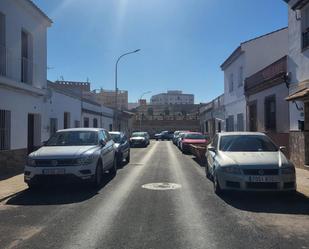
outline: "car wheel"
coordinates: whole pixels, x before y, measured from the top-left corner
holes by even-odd
[[[117,158],[117,165],[121,166],[123,162],[123,154],[121,153]]]
[[[117,171],[117,162],[116,158],[114,158],[113,165],[111,169],[109,170],[109,174],[112,175],[116,175]]]
[[[213,180],[214,191],[217,195],[221,195],[223,192],[219,184],[216,173],[214,173]]]
[[[102,164],[100,161],[97,165],[95,174],[95,178],[93,183],[93,187],[97,188],[101,186],[103,181],[103,171]]]
[[[35,184],[30,182],[28,183],[27,183],[29,190],[37,190],[39,188],[39,184]]]
[[[129,150],[128,155],[126,158],[126,162],[129,163],[130,161],[130,152]]]

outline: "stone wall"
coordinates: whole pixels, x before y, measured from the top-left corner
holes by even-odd
[[[0,151],[0,179],[3,179],[23,172],[26,159],[27,155],[27,149],[18,149],[16,150]]]
[[[294,164],[296,167],[301,168],[306,168],[304,167],[305,163],[305,137],[306,135],[309,140],[309,132],[291,131],[290,132],[290,136],[289,140],[290,144],[290,159]],[[308,154],[308,150],[307,148],[307,152]]]

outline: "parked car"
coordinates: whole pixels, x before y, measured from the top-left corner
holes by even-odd
[[[222,191],[229,190],[264,191],[289,191],[294,192],[296,188],[295,166],[286,158],[282,151],[283,147],[278,147],[273,143],[269,137],[262,133],[252,132],[229,132],[217,134],[214,138],[211,144],[208,146],[206,154],[207,160],[206,173],[207,177],[213,180],[214,189],[219,195]]]
[[[176,145],[180,150],[180,142],[182,138],[183,138],[186,133],[189,133],[187,132],[183,132],[179,133],[179,135],[176,140]]]
[[[93,128],[76,128],[72,129],[66,129],[57,131],[41,148],[29,154],[24,171],[24,179],[30,188],[35,187],[46,181],[75,180],[87,182],[91,182],[96,187],[100,186],[103,180],[103,172],[108,171],[112,174],[116,174],[117,166],[115,155],[114,142],[107,131],[103,129]]]
[[[172,143],[176,145],[177,143],[177,141],[179,137],[180,133],[189,132],[187,131],[175,131],[173,135],[172,141],[174,142]]]
[[[124,158],[128,164],[130,161],[130,143],[127,137],[123,132],[113,131],[114,132],[109,132],[115,144],[114,146],[116,150],[117,165],[122,165]]]
[[[131,147],[140,146],[147,147],[150,143],[150,138],[147,132],[133,132],[130,138],[130,145]]]
[[[183,153],[189,153],[190,151],[190,145],[202,145],[206,146],[209,140],[209,137],[207,137],[201,133],[197,132],[187,132],[189,133],[185,133],[183,137],[180,141],[180,148]]]

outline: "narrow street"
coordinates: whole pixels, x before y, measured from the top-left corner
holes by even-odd
[[[291,196],[268,194],[227,194],[220,198],[214,194],[212,184],[205,176],[204,167],[198,164],[192,156],[182,154],[171,142],[165,141],[160,142],[152,141],[148,148],[131,148],[131,162],[119,169],[115,178],[106,178],[104,186],[97,192],[83,186],[57,187],[35,191],[25,191],[0,204],[0,248],[121,248],[125,249],[146,248],[186,249],[201,248],[309,248],[308,232],[309,228],[309,200],[301,195]],[[157,190],[145,188],[149,183],[176,183],[175,188],[164,190],[167,184],[160,184]]]

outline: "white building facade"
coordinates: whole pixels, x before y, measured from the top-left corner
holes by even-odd
[[[183,91],[174,90],[176,91],[167,91],[167,93],[163,93],[152,96],[150,101],[152,105],[160,105],[179,104],[194,104],[194,95],[192,94],[185,94],[181,92]]]
[[[224,94],[225,116],[225,131],[243,131],[247,130],[247,113],[246,98],[244,92],[244,80],[248,77],[259,71],[265,67],[278,60],[287,54],[288,40],[288,32],[287,27],[242,43],[240,45],[227,59],[221,66],[221,68],[224,72]]]
[[[24,158],[28,151],[41,144],[42,136],[45,136],[42,123],[45,118],[44,97],[46,89],[47,65],[47,28],[51,26],[52,22],[42,11],[29,0],[1,0],[0,5],[0,100],[0,151],[2,168],[6,171],[8,167],[14,167],[15,162],[19,164],[20,158]],[[12,163],[8,165],[8,158],[14,158]]]
[[[288,4],[288,25],[289,35],[288,64],[289,86],[289,97],[286,99],[289,101],[290,109],[290,137],[291,159],[296,166],[308,169],[309,167],[309,0],[285,0]]]

